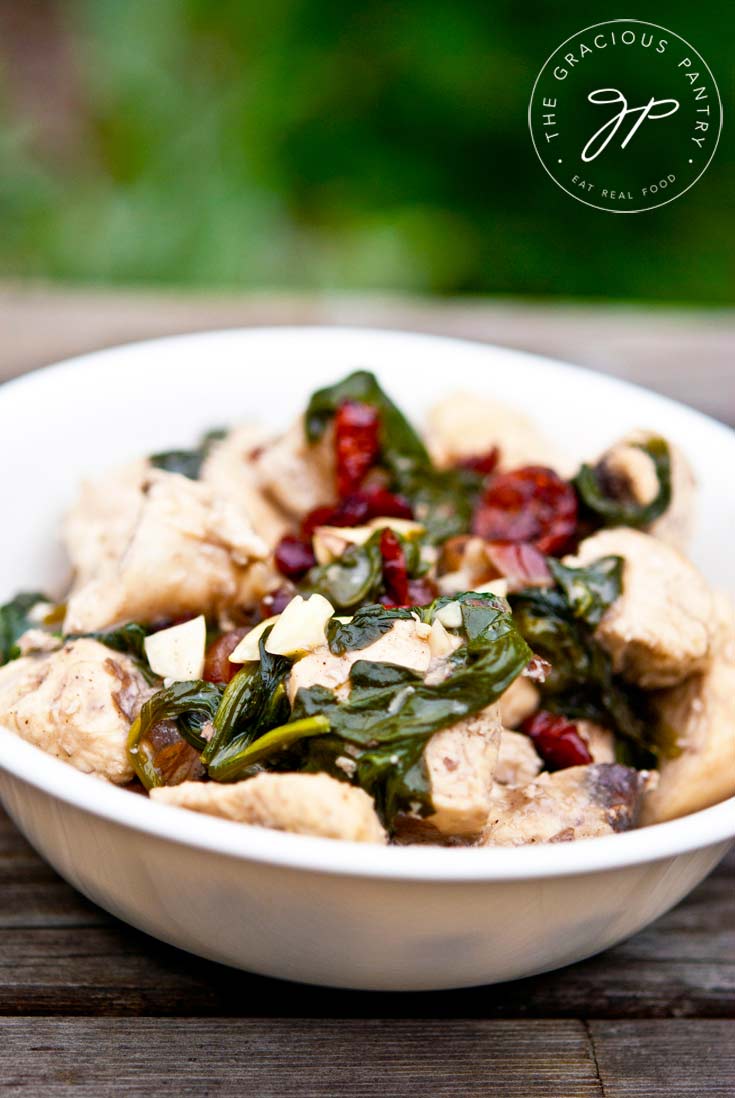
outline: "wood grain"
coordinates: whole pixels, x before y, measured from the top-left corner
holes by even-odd
[[[109,1095],[252,1095],[262,1098],[337,1096],[406,1098],[474,1095],[495,1098],[602,1098],[602,1090],[588,1034],[581,1022],[458,1021],[452,1022],[252,1019],[248,1021],[148,1020],[139,1021],[18,1019],[0,1022],[4,1069],[3,1095],[88,1095],[99,1098]]]

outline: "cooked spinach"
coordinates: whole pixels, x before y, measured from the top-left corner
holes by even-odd
[[[668,444],[662,437],[654,436],[643,442],[635,442],[630,444],[648,455],[653,462],[658,484],[658,493],[649,504],[642,504],[622,497],[614,491],[606,479],[603,465],[592,466],[583,464],[573,482],[581,503],[581,516],[596,519],[606,526],[622,525],[639,528],[648,526],[667,510],[671,501],[671,458]]]
[[[143,705],[140,714],[130,728],[127,744],[128,756],[136,774],[147,789],[164,784],[164,779],[151,736],[155,728],[163,722],[173,722],[181,738],[188,744],[200,752],[206,747],[207,741],[200,733],[204,725],[213,721],[220,705],[223,688],[219,685],[197,680],[190,682],[177,682],[159,691]]]
[[[574,616],[581,619],[593,627],[598,625],[606,611],[622,592],[623,559],[618,556],[608,556],[599,559],[588,567],[576,568],[567,567],[552,557],[547,558],[548,566],[554,580],[565,596]]]
[[[355,762],[354,780],[374,797],[379,811],[389,826],[399,811],[418,811],[428,815],[432,810],[429,785],[421,755],[430,736],[495,702],[519,674],[531,657],[531,651],[518,632],[505,604],[491,595],[470,593],[442,599],[421,612],[425,621],[432,621],[436,611],[448,601],[460,602],[465,642],[447,660],[447,675],[441,681],[428,684],[417,673],[395,665],[359,660],[352,665],[349,697],[343,701],[332,691],[319,685],[297,691],[292,713],[295,720],[323,716],[329,720],[330,734],[322,740],[318,737],[310,740],[303,764],[306,769],[316,769],[331,757],[330,772],[344,779],[345,771],[334,762],[340,755]]]
[[[362,603],[377,598],[381,587],[383,563],[380,547],[380,531],[376,531],[363,545],[351,545],[336,561],[313,567],[307,574],[302,586],[306,590],[319,593],[328,599],[337,610],[350,610]]]
[[[332,617],[327,627],[327,635],[330,651],[335,655],[342,655],[347,651],[363,649],[385,634],[392,628],[395,621],[411,619],[412,615],[410,610],[402,608],[389,609],[378,605],[369,605],[357,609],[349,621],[341,622]]]
[[[641,693],[614,674],[610,658],[596,640],[593,631],[604,613],[621,591],[621,559],[607,556],[586,568],[572,569],[549,559],[549,565],[557,585],[553,589],[527,588],[509,597],[517,627],[534,652],[551,662],[551,671],[544,682],[539,684],[544,707],[572,718],[593,720],[608,727],[627,742],[641,765],[649,765],[656,750],[649,733],[645,698]]]
[[[28,614],[40,603],[49,601],[46,596],[38,592],[24,592],[17,595],[7,603],[0,607],[0,665],[16,658],[21,654],[16,643],[25,632],[36,624],[29,619]]]
[[[214,732],[202,755],[202,761],[206,764],[210,777],[219,781],[229,781],[245,775],[251,762],[242,762],[242,755],[251,744],[270,730],[283,724],[288,720],[290,709],[285,688],[285,679],[292,662],[284,657],[266,652],[265,643],[270,632],[269,628],[259,640],[260,662],[247,664],[237,673],[225,689],[220,706],[214,718]]]
[[[357,371],[335,385],[319,390],[312,395],[305,415],[305,429],[308,440],[314,442],[321,438],[329,423],[345,400],[361,401],[377,408],[380,414],[380,436],[381,460],[391,475],[391,489],[400,493],[410,501],[416,518],[425,525],[429,537],[434,543],[465,532],[469,529],[475,498],[483,481],[476,473],[465,469],[440,470],[434,467],[424,443],[403,414],[383,391],[373,374],[367,371]]]
[[[152,454],[149,459],[151,464],[158,469],[182,475],[195,481],[199,478],[202,465],[213,445],[225,437],[227,432],[223,429],[215,429],[206,433],[202,438],[198,447],[190,450],[174,450]]]

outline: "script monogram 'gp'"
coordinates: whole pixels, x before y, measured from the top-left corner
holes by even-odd
[[[587,163],[593,161],[602,153],[617,133],[625,119],[629,116],[638,115],[621,143],[620,148],[625,149],[646,119],[654,121],[666,118],[678,111],[680,104],[678,100],[673,98],[658,100],[652,97],[647,103],[639,107],[629,107],[625,95],[616,88],[603,88],[588,93],[588,101],[596,105],[621,104],[620,111],[603,124],[592,136],[584,147],[580,158]],[[654,114],[655,108],[667,108],[666,109]]]

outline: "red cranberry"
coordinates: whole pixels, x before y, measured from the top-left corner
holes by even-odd
[[[284,535],[277,544],[274,553],[274,559],[277,569],[287,578],[295,581],[302,578],[311,567],[316,563],[313,551],[309,542],[295,535]]]
[[[206,651],[203,675],[204,680],[215,683],[228,683],[240,667],[230,662],[229,657],[243,637],[249,632],[251,627],[245,626],[224,633],[210,644]]]
[[[531,738],[538,752],[550,770],[557,770],[579,765],[590,764],[593,760],[587,746],[577,730],[576,725],[563,716],[540,710],[523,722],[519,729]]]
[[[405,554],[399,538],[392,530],[386,528],[381,532],[380,543],[380,550],[383,560],[383,579],[386,595],[394,605],[407,605],[409,601],[409,585]]]
[[[295,588],[290,584],[284,584],[273,591],[265,595],[261,600],[259,605],[260,619],[261,620],[280,614],[292,600],[297,592]]]
[[[317,526],[323,525],[351,527],[366,524],[371,518],[388,517],[407,519],[413,518],[413,512],[409,503],[403,496],[391,492],[379,485],[369,485],[346,497],[334,508],[326,506],[316,508],[304,517],[301,524],[302,538],[309,540]]]
[[[376,463],[380,450],[379,434],[380,430],[380,419],[378,411],[374,406],[360,402],[347,400],[340,405],[335,416],[335,439],[338,495],[343,498],[357,490],[368,471]]]
[[[483,454],[469,456],[461,460],[457,463],[457,467],[470,470],[478,473],[482,475],[488,475],[494,472],[500,456],[499,450],[497,446],[493,446],[490,450]]]
[[[428,577],[418,577],[420,578],[408,580],[408,604],[412,606],[425,606],[430,604],[438,595],[438,589],[435,583]]]
[[[562,553],[574,534],[577,518],[577,497],[571,485],[559,477],[553,470],[538,466],[531,466],[492,476],[473,517],[473,532],[489,541],[512,542],[530,542],[542,553],[549,555]]]

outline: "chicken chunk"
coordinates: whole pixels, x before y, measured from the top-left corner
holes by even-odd
[[[628,528],[617,528],[602,531],[582,541],[576,556],[566,558],[565,564],[585,566],[604,556],[619,554],[624,560],[622,593],[607,611],[596,631],[596,637],[611,656],[614,670],[645,689],[672,686],[705,666],[709,658],[713,610],[712,594],[697,569],[675,549],[651,536]]]
[[[144,458],[109,472],[99,480],[83,482],[78,499],[64,519],[62,535],[75,575],[75,586],[81,587],[120,558],[128,544],[139,519],[144,500],[144,486],[151,466]]]
[[[432,658],[429,640],[431,630],[412,619],[397,619],[389,631],[364,648],[350,650],[339,656],[333,654],[327,645],[321,646],[299,660],[294,664],[289,677],[288,690],[289,699],[292,703],[298,690],[316,685],[320,685],[345,695],[351,667],[358,660],[390,663],[422,673],[428,671]]]
[[[658,480],[652,458],[636,444],[644,442],[652,436],[652,432],[636,430],[609,448],[599,460],[599,467],[606,479],[621,496],[641,505],[647,505],[656,498],[659,488]],[[681,450],[669,444],[671,464],[671,501],[667,511],[650,525],[647,532],[678,549],[685,549],[691,538],[694,519],[696,482],[692,469]]]
[[[574,723],[580,736],[585,743],[592,757],[593,763],[614,763],[616,758],[615,747],[615,736],[612,731],[593,721],[578,718]]]
[[[642,796],[650,780],[650,775],[618,764],[593,764],[543,774],[530,784],[518,789],[497,786],[488,825],[480,845],[516,846],[535,843],[558,842],[607,835],[630,829],[636,825]]]
[[[260,485],[268,497],[292,518],[298,519],[319,506],[336,503],[336,482],[333,428],[328,428],[318,442],[310,444],[305,435],[303,418],[300,417],[287,432],[274,441],[262,446],[253,463]]]
[[[503,728],[494,781],[500,784],[513,787],[524,786],[531,782],[538,774],[542,768],[542,762],[530,738],[526,735]]]
[[[441,466],[451,465],[462,459],[487,453],[496,445],[499,450],[499,468],[504,471],[526,465],[547,465],[564,476],[571,476],[576,470],[576,463],[544,436],[538,428],[522,413],[500,402],[473,394],[458,392],[442,400],[429,411],[427,423],[427,444],[435,462]]]
[[[151,798],[159,802],[226,819],[295,833],[360,842],[386,843],[386,835],[376,813],[371,798],[362,790],[323,774],[293,773],[262,773],[252,778],[232,784],[185,782],[180,785],[151,789]]]
[[[434,811],[424,822],[443,836],[471,837],[479,834],[487,822],[491,804],[491,795],[502,731],[498,705],[491,705],[478,713],[434,734],[428,742],[424,753]]]
[[[130,725],[152,692],[132,659],[90,639],[79,639],[67,643],[58,651],[19,658],[0,669],[0,723],[37,747],[85,772],[118,784],[126,783],[134,777],[125,748]]]
[[[500,713],[503,726],[507,729],[515,729],[538,709],[540,704],[540,695],[538,689],[527,676],[521,675],[516,679],[500,698]]]
[[[123,539],[121,531],[103,540],[104,514],[88,508],[101,493],[81,501],[71,518],[72,544],[67,523],[67,544],[74,560],[74,547],[82,535],[85,517],[92,537],[105,548],[98,556],[93,572],[85,564],[69,598],[64,632],[87,632],[126,619],[145,621],[202,613],[214,614],[227,607],[253,601],[253,581],[249,567],[266,555],[267,549],[242,513],[215,495],[208,485],[171,473],[151,469],[140,487],[137,511]]]
[[[671,756],[661,760],[659,786],[646,796],[641,822],[648,824],[676,818],[712,805],[735,794],[735,722],[731,711],[735,692],[735,631],[728,599],[718,606],[717,624],[720,630],[713,659],[703,673],[693,676],[675,688],[656,695],[654,702],[658,718],[658,731],[662,745],[673,749]]]

